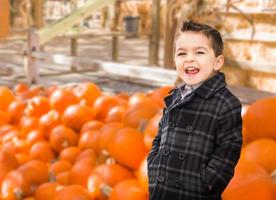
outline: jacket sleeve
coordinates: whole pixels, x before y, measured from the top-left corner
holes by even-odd
[[[147,158],[147,161],[149,165],[151,161],[155,156],[156,156],[159,150],[160,143],[161,139],[162,127],[163,119],[163,115],[162,118],[160,120],[158,127],[158,132],[152,143],[152,147],[150,152]],[[164,111],[165,109],[164,107],[163,114],[164,116]]]
[[[242,129],[241,106],[241,102],[236,98],[229,100],[225,100],[225,104],[221,110],[220,115],[218,119],[218,129],[216,137],[215,148],[208,163],[203,172],[203,176],[206,183],[215,191],[220,194],[222,193],[230,181],[234,174],[234,169],[239,159],[240,155],[241,148],[242,142]]]

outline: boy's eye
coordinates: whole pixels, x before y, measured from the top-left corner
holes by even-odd
[[[178,53],[177,56],[182,56],[187,54],[183,52],[182,53]]]
[[[202,51],[198,51],[195,53],[200,54],[204,54],[206,53]]]

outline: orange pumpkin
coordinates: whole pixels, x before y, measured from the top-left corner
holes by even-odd
[[[148,98],[147,94],[141,92],[137,92],[137,93],[132,94],[128,100],[128,107],[130,107],[134,106],[139,103],[144,102],[142,101],[148,100]]]
[[[54,200],[78,200],[76,199],[83,200],[92,200],[87,191],[82,186],[76,185],[69,185],[71,186],[66,186],[61,189],[57,191],[53,199]]]
[[[13,92],[14,90],[15,94],[19,94],[25,92],[29,90],[29,86],[25,83],[20,83],[16,84],[13,88]]]
[[[46,141],[46,140],[41,131],[39,130],[34,130],[30,132],[29,132],[26,138],[26,140],[30,146],[31,146],[36,143],[42,141]]]
[[[276,141],[271,139],[258,139],[253,141],[247,145],[242,149],[241,158],[255,162],[260,165],[269,173],[276,169],[276,154],[273,152],[276,152]]]
[[[71,105],[78,104],[79,100],[76,95],[72,92],[68,90],[62,89],[57,89],[51,94],[50,99],[50,103],[51,107],[55,110],[61,115],[62,115],[66,108]]]
[[[67,161],[71,163],[72,164],[74,163],[77,157],[81,151],[79,147],[71,146],[73,147],[69,147],[62,150],[59,155],[59,159]]]
[[[109,111],[115,106],[119,105],[120,103],[120,102],[119,98],[114,95],[103,95],[99,97],[98,97],[94,103],[93,105],[93,109],[95,110],[96,115],[96,119],[100,121],[104,121]]]
[[[233,178],[230,182],[225,191],[223,192],[222,197],[225,200],[235,200],[239,199],[240,200],[257,199],[274,200],[273,182],[271,178],[267,172],[260,166],[250,161],[240,160],[237,165],[235,169],[235,174]]]
[[[109,111],[106,116],[105,121],[106,122],[108,123],[113,122],[120,122],[122,123],[126,113],[127,109],[127,105],[125,104],[121,105],[119,105],[115,106],[109,110]]]
[[[94,119],[95,115],[95,114],[92,108],[89,107],[84,105],[72,105],[68,107],[67,107],[62,116],[62,121],[64,124],[65,125],[77,131],[79,131],[85,123]]]
[[[169,93],[173,88],[173,86],[161,86],[163,87],[158,88],[153,91],[152,92],[149,96],[150,99],[161,108],[165,107],[164,98],[169,95]]]
[[[82,151],[81,151],[75,160],[75,163],[79,162],[81,160],[85,159],[89,159],[96,160],[96,155],[93,149],[87,149]]]
[[[4,86],[0,86],[0,110],[6,111],[8,108],[11,102],[13,102],[15,99],[15,97],[12,91],[8,88]]]
[[[69,128],[63,125],[59,125],[51,131],[50,136],[50,143],[53,149],[58,153],[62,151],[64,149],[70,146],[76,146],[78,140],[78,136],[76,132]]]
[[[44,183],[38,187],[35,193],[35,199],[38,200],[46,200],[53,199],[55,194],[57,191],[57,190],[62,188],[58,183],[54,182],[46,182],[48,183]]]
[[[72,167],[72,164],[70,162],[63,160],[59,160],[51,164],[49,168],[49,171],[52,175],[56,176],[61,173],[68,171],[70,171]]]
[[[85,123],[82,127],[80,131],[80,135],[81,134],[84,132],[91,130],[99,130],[104,124],[105,123],[95,120],[91,120],[93,121],[89,121]]]
[[[19,124],[20,130],[21,128],[20,137],[23,139],[25,139],[30,131],[37,130],[39,127],[39,119],[37,118],[31,117],[27,117],[23,116],[20,120]]]
[[[148,192],[148,186],[149,188],[148,179],[147,163],[147,157],[146,157],[141,164],[139,168],[135,173],[135,174],[141,185],[142,189],[146,192]]]
[[[47,181],[48,179],[48,172],[46,164],[41,161],[32,160],[22,165],[16,170],[9,172],[5,178],[2,183],[1,190],[2,198],[7,200],[11,200],[20,199],[20,198],[34,195],[35,192],[39,185]]]
[[[150,119],[160,110],[157,106],[150,101],[150,100],[147,99],[143,101],[138,103],[133,106],[130,106],[125,115],[124,120],[123,118],[123,123],[127,126],[135,128],[139,128],[145,124],[147,124]]]
[[[106,124],[101,128],[99,136],[98,135],[97,146],[96,153],[99,154],[104,150],[107,150],[107,146],[113,134],[119,129],[123,127],[123,125],[122,123],[114,122],[112,123],[108,123]]]
[[[85,101],[88,106],[92,106],[97,98],[101,96],[102,94],[102,93],[99,87],[95,84],[90,82],[85,82],[87,83],[82,83],[77,86],[74,90],[75,95],[80,99],[78,100],[85,100]]]
[[[269,138],[276,139],[276,125],[275,121],[276,111],[276,97],[269,97],[258,100],[254,103],[250,105],[243,117],[243,120],[245,128],[248,132],[248,133],[253,140],[260,138]]]
[[[45,162],[49,162],[53,161],[56,157],[55,153],[52,149],[51,146],[48,142],[44,141],[39,141],[41,142],[38,142],[33,145],[32,146],[29,152],[30,158],[34,160],[39,160]]]
[[[0,126],[5,125],[9,123],[10,123],[11,119],[11,116],[9,112],[4,111],[0,110]]]
[[[143,139],[143,134],[137,130],[132,128],[122,128],[118,130],[112,135],[110,140],[108,144],[108,150],[110,154],[115,160],[124,165],[132,169],[138,169],[141,163],[146,156],[147,154],[147,150],[144,144]]]
[[[70,171],[64,171],[66,172],[62,172],[58,174],[55,178],[56,178],[56,182],[62,185],[70,185]]]
[[[87,185],[87,189],[89,194],[93,199],[101,200],[105,200],[108,198],[103,194],[102,189],[103,184],[104,186],[104,182],[103,180],[99,175],[91,173],[88,179]]]
[[[96,130],[89,130],[91,131],[87,131],[83,133],[82,134],[80,137],[78,144],[78,147],[81,149],[85,149],[90,148],[96,151],[97,153],[98,146],[97,148],[98,144],[98,140],[100,133],[100,131]]]
[[[54,110],[50,110],[50,111],[43,115],[39,120],[39,128],[42,133],[45,137],[45,138],[49,139],[49,134],[51,133],[52,129],[61,124],[60,116],[58,112]]]
[[[95,174],[99,175],[105,183],[112,187],[113,186],[122,181],[128,179],[135,178],[133,173],[128,169],[124,167],[121,165],[115,163],[111,163],[109,164],[102,164],[98,166],[93,170],[92,175],[92,176]],[[90,176],[91,178],[91,175]]]
[[[0,154],[0,187],[2,182],[2,181],[7,173],[12,170],[18,167],[19,165],[19,163],[16,157],[10,152],[4,149],[1,149]]]
[[[139,181],[135,179],[128,179],[130,180],[126,180],[119,183],[114,187],[110,195],[109,200],[148,200],[149,198],[149,197],[148,193],[143,190],[140,185]]]
[[[24,113],[24,111],[26,107],[27,103],[21,100],[16,100],[12,102],[11,102],[9,106],[7,111],[10,113],[11,119],[11,123],[17,125],[19,123],[20,119]]]
[[[96,159],[86,158],[87,159],[82,159],[77,162],[72,166],[69,177],[70,181],[71,184],[75,184],[80,185],[84,187],[86,187],[88,178],[90,173],[91,173],[96,164]]]
[[[150,150],[152,146],[152,142],[156,135],[157,135],[158,131],[159,122],[162,116],[162,112],[158,112],[153,118],[151,118],[149,122],[146,126],[144,132],[144,142],[147,149]]]
[[[51,108],[50,109],[50,104],[48,98],[39,96],[35,96],[37,97],[34,97],[28,101],[27,106],[25,109],[25,112],[27,116],[39,118],[43,115],[47,113]]]

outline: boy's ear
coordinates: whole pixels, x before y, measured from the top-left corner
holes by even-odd
[[[219,55],[216,59],[216,60],[214,68],[215,71],[221,70],[219,69],[222,67],[224,63],[224,56],[223,55]]]

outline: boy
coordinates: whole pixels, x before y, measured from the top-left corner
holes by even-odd
[[[180,78],[183,80],[184,84],[172,90],[168,96],[164,99],[166,106],[163,111],[163,116],[159,124],[158,134],[154,140],[151,152],[148,157],[149,194],[151,200],[212,200],[221,199],[221,195],[232,177],[234,172],[234,168],[239,158],[242,143],[241,128],[242,130],[241,107],[241,103],[226,87],[224,74],[219,71],[224,62],[223,51],[223,42],[220,33],[213,28],[206,25],[190,22],[184,22],[181,31],[177,32],[175,38],[175,59],[176,69]]]

